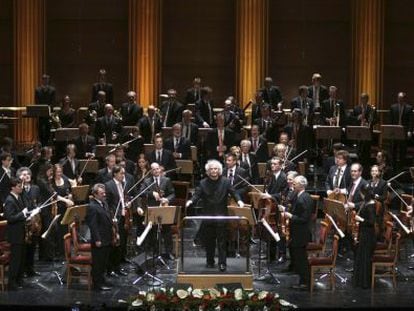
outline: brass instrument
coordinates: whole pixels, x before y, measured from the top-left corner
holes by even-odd
[[[340,123],[340,105],[341,104],[337,103],[335,105],[334,113],[334,117],[336,122],[336,126],[338,127]]]
[[[113,114],[115,118],[121,120],[122,122],[122,115],[119,110],[116,110],[116,108],[113,112]]]
[[[376,108],[375,106],[371,105],[371,109],[369,114],[368,117],[368,127],[370,128],[374,120],[374,119]]]
[[[50,119],[52,127],[53,128],[55,129],[60,128],[62,127],[61,122],[58,111],[53,111],[50,115]]]
[[[88,116],[91,122],[92,121],[94,123],[96,123],[97,119],[97,111],[95,110],[88,110]]]

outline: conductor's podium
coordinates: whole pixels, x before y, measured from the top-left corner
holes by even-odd
[[[251,208],[243,208],[244,211],[233,213],[235,215],[244,215],[246,216],[188,216],[183,218],[181,229],[181,255],[178,261],[177,283],[192,284],[193,288],[210,288],[215,287],[219,284],[240,283],[244,289],[253,289],[253,275],[250,266],[250,257],[249,248],[248,246],[242,256],[228,257],[226,261],[227,267],[226,272],[221,272],[219,269],[217,251],[216,245],[215,267],[211,268],[206,268],[206,256],[204,247],[198,247],[195,250],[196,246],[192,245],[188,241],[192,242],[195,238],[199,228],[203,232],[203,226],[208,222],[222,222],[226,224],[227,228],[230,226],[236,230],[236,240],[239,235],[237,232],[237,228],[244,226],[249,222],[251,212]],[[250,234],[250,228],[243,233]],[[236,245],[236,255],[239,249]],[[195,228],[190,225],[197,224]],[[247,242],[251,238],[248,237]]]

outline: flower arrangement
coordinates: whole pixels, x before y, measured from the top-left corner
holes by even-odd
[[[169,289],[163,288],[156,290],[146,292],[142,291],[130,298],[129,305],[130,310],[190,310],[203,311],[212,310],[216,311],[225,310],[237,310],[244,311],[261,310],[265,311],[294,309],[296,306],[280,298],[278,294],[265,291],[252,291],[244,290],[240,288],[233,291],[223,288],[219,290],[215,288],[205,289],[192,289],[191,287],[186,290],[170,288]]]

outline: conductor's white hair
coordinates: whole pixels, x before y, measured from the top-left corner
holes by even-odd
[[[294,178],[293,179],[299,175],[300,174],[296,171],[289,171],[286,176],[288,177],[286,178],[292,177],[290,178]]]
[[[219,175],[222,175],[223,169],[223,168],[222,164],[218,161],[213,159],[214,160],[208,160],[206,164],[205,163],[205,168],[206,172],[208,172],[210,168],[216,167],[217,169],[218,167]]]
[[[300,176],[296,176],[294,180],[295,182],[295,183],[299,184],[304,188],[306,188],[308,184],[307,178],[302,175],[298,175]]]

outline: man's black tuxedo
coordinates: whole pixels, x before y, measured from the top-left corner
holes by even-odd
[[[190,141],[187,139],[183,137],[179,137],[177,146],[174,149],[174,143],[176,139],[177,138],[173,136],[165,140],[164,144],[164,148],[171,151],[172,153],[174,152],[181,153],[181,159],[187,160],[191,158],[191,148]]]
[[[139,121],[138,125],[140,130],[140,134],[144,137],[144,142],[147,143],[151,143],[153,138],[157,133],[161,132],[162,127],[162,123],[159,117],[155,116],[151,119],[147,116],[143,116]],[[152,128],[152,122],[153,124],[154,132],[153,134]]]
[[[201,100],[197,101],[195,105],[195,115],[196,113],[195,119],[197,124],[201,127],[202,127],[204,122],[208,123],[210,127],[210,128],[215,127],[215,121],[214,116],[213,105],[212,101],[207,102],[201,99]]]
[[[183,105],[177,101],[175,101],[171,102],[167,100],[162,103],[160,107],[160,111],[163,117],[163,125],[164,127],[164,122],[166,127],[171,127],[176,123],[180,121],[182,117],[182,111]],[[167,118],[166,120],[164,119]]]
[[[112,219],[110,210],[106,202],[102,202],[102,206],[96,199],[91,199],[88,206],[85,221],[88,225],[90,229],[91,235],[91,243],[94,244],[99,241],[102,243],[102,246],[110,246],[112,242]]]
[[[104,116],[105,112],[105,102],[101,102],[97,100],[92,102],[91,102],[88,107],[88,111],[91,113],[93,111],[97,112],[96,113],[96,117],[99,118]],[[91,120],[88,115],[87,118],[86,122],[89,124],[93,121]]]
[[[97,82],[93,84],[92,89],[92,98],[91,100],[92,102],[97,100],[98,98],[98,92],[100,91],[104,91],[106,96],[105,97],[107,102],[113,104],[113,87],[111,83],[105,82]]]
[[[338,166],[334,164],[329,170],[326,181],[325,182],[325,189],[328,190],[333,190],[335,187],[334,182],[336,181],[335,177],[338,171]],[[352,180],[350,172],[350,165],[347,165],[344,172],[342,172],[342,177],[338,188],[341,189],[347,189],[350,185],[352,182]]]
[[[137,126],[139,120],[142,118],[143,114],[143,109],[139,104],[126,102],[121,105],[120,113],[122,117],[122,122],[123,126]]]
[[[346,114],[344,102],[341,100],[331,99],[327,99],[322,102],[321,103],[321,117],[323,121],[324,124],[329,125],[330,125],[326,120],[327,118],[331,118],[335,117],[335,110],[339,108],[339,126],[344,127],[347,125],[347,114]]]
[[[218,130],[216,127],[213,131],[209,132],[207,136],[206,143],[206,150],[208,158],[212,158],[219,159],[219,155],[217,149],[219,145]],[[224,153],[228,153],[231,146],[235,145],[235,141],[234,132],[230,130],[225,128],[224,131],[224,136],[223,145],[225,145],[227,149]]]
[[[303,120],[305,120],[305,116],[308,115],[308,125],[313,125],[314,109],[314,104],[312,99],[308,97],[304,99],[302,97],[298,96],[294,98],[293,98],[291,102],[291,108],[292,112],[295,109],[299,109],[302,113]]]
[[[411,105],[405,104],[403,106],[397,103],[393,104],[390,108],[391,120],[391,124],[398,125],[403,125],[404,127],[405,132],[410,131],[412,131],[413,126],[412,125],[412,118],[413,114],[412,110],[413,108]],[[400,113],[401,115],[401,124],[399,123],[400,119]]]
[[[258,184],[259,182],[259,177],[258,162],[256,154],[252,152],[248,152],[250,153],[244,154],[242,153],[240,157],[241,162],[244,166],[249,174],[250,179],[252,184]],[[248,158],[248,161],[244,159],[245,154]]]
[[[361,195],[361,189],[367,185],[369,183],[364,179],[362,177],[359,183],[356,187],[353,195],[352,196],[353,181],[352,181],[347,190],[348,190],[348,201],[349,201],[355,204],[355,210],[358,211],[363,203],[364,203],[364,200],[362,196]]]
[[[282,95],[280,90],[278,86],[271,86],[269,89],[265,88],[260,89],[261,94],[262,92],[262,97],[264,102],[270,104],[272,107],[272,109],[277,109],[277,104],[282,101]]]
[[[251,147],[250,151],[256,154],[257,160],[259,162],[267,162],[267,161],[269,158],[269,154],[268,150],[267,139],[261,136],[260,136],[256,139],[258,139],[257,144],[257,149],[255,152],[254,147],[254,141],[252,137],[249,138],[249,139],[251,143]]]
[[[107,167],[103,167],[105,168],[100,169],[97,174],[96,176],[95,183],[101,183],[105,184],[107,182],[112,179],[112,173],[108,171]]]
[[[281,196],[284,191],[288,187],[286,174],[282,171],[280,171],[277,180],[275,174],[272,173],[270,180],[267,185],[267,192],[278,202],[282,201],[281,200]]]
[[[73,169],[69,159],[67,157],[60,159],[59,163],[62,167],[63,171],[63,173],[67,178],[71,179],[75,179],[79,176],[80,172],[80,164],[78,159],[74,159],[74,171]]]
[[[77,157],[80,159],[86,159],[86,153],[95,153],[96,147],[96,141],[94,137],[90,135],[85,136],[87,137],[79,136],[75,139],[73,143],[75,144]]]
[[[326,100],[329,98],[329,92],[327,87],[323,85],[321,85],[318,87],[319,95],[319,103],[321,104]],[[314,99],[314,87],[315,86],[312,85],[308,86],[308,97],[311,97],[309,98]]]
[[[244,180],[243,182],[242,178],[249,181],[250,179],[248,171],[243,168],[239,166],[236,166],[232,168],[233,172],[233,181],[231,184],[233,187],[236,193],[242,198],[247,191],[248,189],[248,185]],[[229,173],[229,169],[228,168],[224,168],[223,172],[223,176],[227,177],[230,181]]]
[[[4,203],[10,191],[10,179],[8,175],[5,172],[4,168],[3,168],[0,163],[0,179],[2,178],[1,182],[0,183],[0,204]],[[15,172],[13,168],[11,166],[10,168],[10,173],[11,177],[14,177],[15,176]]]
[[[176,168],[176,163],[171,151],[167,149],[163,148],[161,154],[161,160],[157,159],[157,150],[156,149],[151,152],[146,156],[149,161],[149,163],[153,163],[155,162],[164,167],[164,171],[170,170]],[[167,176],[174,176],[174,172],[169,173],[171,174],[167,174]]]
[[[198,138],[198,128],[197,124],[193,123],[194,122],[189,123],[188,128],[187,130],[187,126],[184,122],[180,122],[182,129],[183,136],[190,140],[191,145],[197,146]]]
[[[100,138],[103,138],[105,133],[106,140],[106,143],[114,143],[118,142],[120,138],[119,136],[122,134],[122,122],[118,119],[113,116],[108,119],[105,115],[104,117],[98,118],[97,123],[96,121],[95,131],[96,141],[98,142]],[[115,140],[112,139],[112,133],[116,133],[118,134],[118,138]]]
[[[201,95],[200,88],[196,89],[193,87],[186,90],[185,102],[186,106],[188,104],[193,104],[197,101],[201,99]]]

